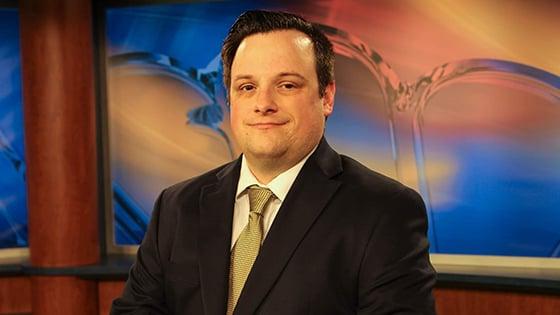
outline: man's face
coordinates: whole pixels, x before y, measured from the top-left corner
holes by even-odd
[[[315,68],[315,56],[311,40],[303,33],[293,30],[282,30],[256,34],[246,37],[239,46],[233,61],[231,71],[230,99],[231,109],[231,127],[238,144],[249,161],[279,161],[295,164],[315,147],[323,134],[325,119],[333,111],[334,91],[334,83],[328,86],[323,97],[319,96],[317,75]]]

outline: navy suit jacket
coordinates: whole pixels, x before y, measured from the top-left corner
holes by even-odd
[[[416,192],[389,178],[370,170],[352,159],[338,154],[322,139],[319,146],[306,162],[287,195],[270,229],[246,282],[234,314],[435,314],[432,286],[435,282],[435,273],[429,261],[426,211],[421,198]],[[226,313],[233,208],[240,169],[241,158],[212,171],[163,190],[157,201],[147,233],[140,247],[122,296],[113,302],[111,314],[195,314],[222,315]]]

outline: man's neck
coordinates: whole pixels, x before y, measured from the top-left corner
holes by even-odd
[[[278,176],[283,173],[287,171],[296,165],[303,160],[308,158],[317,147],[317,145],[308,152],[305,155],[290,159],[285,157],[276,158],[272,159],[267,159],[257,158],[247,155],[245,155],[246,162],[248,167],[252,174],[253,174],[260,184],[266,185]]]
[[[252,159],[247,156],[246,158],[248,167],[260,184],[266,185],[279,175],[286,171],[298,163],[299,161],[294,162],[290,163],[280,163],[276,160],[272,160]]]

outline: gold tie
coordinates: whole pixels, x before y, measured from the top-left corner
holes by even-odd
[[[240,235],[231,253],[229,288],[228,308],[227,314],[232,315],[237,302],[243,288],[246,280],[259,251],[262,239],[263,231],[262,214],[273,193],[267,188],[256,186],[250,186],[248,192],[250,207],[249,219],[248,223]]]

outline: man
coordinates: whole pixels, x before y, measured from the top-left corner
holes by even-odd
[[[436,276],[428,258],[427,223],[424,205],[419,195],[412,190],[332,150],[323,137],[325,122],[333,109],[335,89],[332,46],[325,36],[309,23],[291,14],[250,10],[239,17],[224,42],[222,52],[224,79],[228,91],[231,110],[231,127],[243,155],[235,161],[207,173],[164,190],[156,202],[153,217],[122,296],[113,303],[113,314],[434,314],[434,303],[431,292]]]

